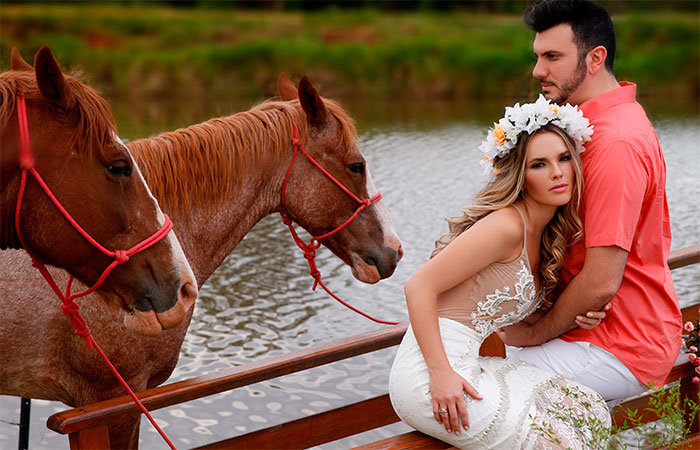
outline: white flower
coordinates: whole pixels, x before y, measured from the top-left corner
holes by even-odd
[[[593,131],[593,127],[577,107],[570,105],[559,105],[552,103],[541,94],[535,102],[521,105],[517,103],[511,107],[506,107],[504,116],[489,130],[489,134],[479,147],[482,157],[480,164],[484,167],[486,174],[492,170],[495,156],[504,157],[516,146],[522,131],[530,134],[550,122],[566,131],[573,140],[579,152],[583,152],[585,143],[590,141]]]

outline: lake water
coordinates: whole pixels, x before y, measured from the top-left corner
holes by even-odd
[[[458,214],[461,207],[468,204],[482,183],[477,147],[491,122],[502,115],[502,104],[421,107],[413,105],[386,111],[365,106],[348,106],[348,111],[358,117],[359,139],[377,187],[382,193],[406,252],[393,277],[371,286],[355,281],[348,268],[324,248],[319,251],[318,266],[328,287],[355,306],[383,320],[406,321],[407,316],[403,295],[403,283],[427,260],[435,239],[447,229],[443,218]],[[306,263],[277,215],[261,221],[201,289],[195,313],[183,346],[179,362],[169,383],[356,334],[382,327],[344,308],[320,289],[313,293]],[[152,413],[178,449],[192,447],[348,404],[386,392],[389,368],[396,349],[389,349]],[[664,150],[667,166],[667,183],[673,235],[672,250],[700,243],[700,117],[694,101],[685,111],[669,113],[663,105],[646,105]],[[68,449],[68,439],[45,428],[47,416],[68,408],[57,402],[33,401],[30,448]],[[194,113],[187,111],[163,128],[143,128],[143,121],[116,106],[122,135],[132,138],[193,123],[226,112],[216,108]],[[19,398],[2,396],[0,400],[0,448],[16,448]],[[700,265],[673,271],[673,276],[682,305],[699,300]],[[409,429],[400,424],[322,446],[326,449],[343,449]],[[146,420],[142,421],[140,449],[168,448]],[[159,125],[159,119],[145,122]]]

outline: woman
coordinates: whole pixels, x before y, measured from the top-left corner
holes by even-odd
[[[526,318],[539,307],[551,305],[550,299],[558,281],[558,272],[564,260],[567,245],[581,238],[581,223],[577,214],[582,188],[581,162],[578,154],[594,130],[576,107],[554,105],[541,96],[537,102],[509,108],[479,148],[484,152],[483,164],[495,174],[463,215],[449,220],[449,233],[439,240],[431,259],[406,283],[405,292],[411,324],[399,348],[390,375],[390,395],[396,413],[412,427],[460,448],[534,449],[557,448],[590,448],[592,433],[605,434],[610,425],[609,412],[602,399],[596,393],[561,376],[554,376],[528,364],[478,356],[480,344],[492,332]]]

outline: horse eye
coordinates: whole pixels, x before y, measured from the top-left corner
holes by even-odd
[[[350,171],[351,171],[358,174],[364,174],[365,172],[365,164],[363,163],[354,163],[349,166]]]
[[[110,163],[107,168],[110,173],[115,176],[130,176],[132,170],[131,166],[125,160],[121,160]]]

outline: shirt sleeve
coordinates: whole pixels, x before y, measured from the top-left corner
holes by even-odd
[[[634,238],[640,213],[647,189],[649,177],[648,167],[639,151],[627,142],[617,141],[598,151],[597,159],[586,167],[584,181],[584,238],[586,247],[617,246],[629,252]]]

